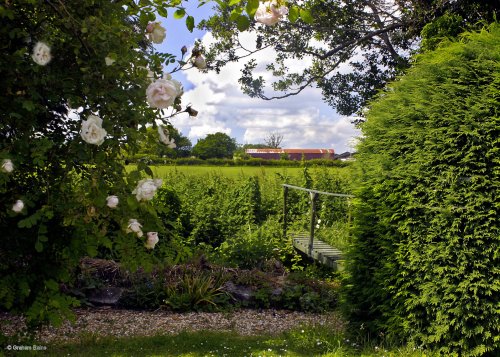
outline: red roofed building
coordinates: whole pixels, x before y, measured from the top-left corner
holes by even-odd
[[[333,159],[335,154],[334,149],[246,149],[244,152],[254,158],[271,159],[278,160],[284,156],[282,155],[288,155],[289,160],[302,160],[303,157],[305,160],[318,159]]]

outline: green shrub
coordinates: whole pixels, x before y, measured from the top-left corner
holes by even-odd
[[[262,268],[265,261],[276,257],[280,257],[280,253],[284,248],[286,244],[282,236],[282,229],[276,221],[272,220],[268,220],[261,227],[253,226],[248,226],[248,228],[244,228],[236,235],[227,239],[216,249],[215,254],[218,260],[226,264],[244,269]]]
[[[411,338],[415,344],[437,349],[445,355],[481,356],[500,352],[500,194],[500,25],[494,24],[480,32],[464,34],[459,42],[444,42],[436,50],[417,57],[414,66],[406,75],[390,85],[371,105],[362,128],[365,137],[360,145],[355,167],[357,173],[353,248],[347,260],[350,276],[347,282],[347,297],[351,310],[350,317],[376,335],[382,332],[401,338]]]
[[[175,311],[210,310],[228,304],[229,300],[229,295],[221,289],[229,277],[221,270],[215,271],[205,271],[197,269],[186,269],[181,272],[178,280],[167,285],[165,289],[165,296],[164,304]]]

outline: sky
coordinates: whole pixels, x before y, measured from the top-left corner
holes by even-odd
[[[268,134],[277,133],[283,135],[282,148],[332,148],[338,153],[353,151],[352,144],[359,133],[351,123],[352,118],[340,115],[333,109],[323,102],[320,90],[316,88],[308,88],[296,96],[270,101],[250,97],[242,93],[238,80],[243,63],[231,63],[222,69],[219,74],[212,72],[204,73],[195,68],[175,73],[172,76],[183,84],[184,92],[182,99],[183,106],[189,104],[200,113],[195,117],[189,117],[186,113],[172,118],[171,123],[192,141],[193,145],[200,139],[211,133],[224,132],[241,144],[251,143],[252,144],[263,143]],[[208,44],[214,41],[212,34],[195,29],[191,34],[186,28],[184,20],[176,20],[169,14],[168,18],[157,18],[167,30],[167,36],[163,43],[155,46],[158,51],[180,55],[180,48],[185,45],[189,49],[188,56],[197,38]],[[197,8],[197,1],[188,1],[187,13],[194,16],[196,24],[211,13],[210,4]],[[262,75],[265,79],[271,79],[270,74],[265,71],[265,65],[259,65],[254,73],[254,76]],[[244,43],[254,43],[252,34],[245,32],[240,34],[243,38]],[[304,62],[290,62],[289,67],[296,70],[304,67]],[[259,58],[273,58],[272,48],[266,53],[259,54]]]

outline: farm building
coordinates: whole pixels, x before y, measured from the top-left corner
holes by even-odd
[[[254,158],[270,159],[277,160],[287,155],[290,160],[301,160],[303,157],[305,160],[318,159],[333,159],[335,154],[334,149],[246,149],[244,152]]]

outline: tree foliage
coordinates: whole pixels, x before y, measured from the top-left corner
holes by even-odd
[[[383,0],[370,1],[360,0],[328,0],[286,1],[289,11],[287,19],[273,26],[264,26],[255,22],[253,17],[259,2],[249,1],[218,2],[217,12],[212,18],[201,23],[202,27],[211,31],[217,40],[209,48],[207,58],[213,69],[218,71],[228,63],[271,49],[275,51],[275,58],[270,61],[267,54],[247,61],[239,80],[244,92],[251,96],[268,100],[296,95],[309,86],[315,86],[321,89],[325,101],[342,114],[349,115],[356,112],[380,89],[389,81],[408,67],[411,53],[417,49],[421,32],[425,25],[438,21],[442,15],[452,16],[456,21],[449,22],[445,32],[439,30],[439,35],[456,34],[476,25],[479,20],[493,21],[499,5],[495,0],[478,1],[464,0],[453,1]],[[265,66],[274,79],[268,84],[262,76],[256,77],[254,71]],[[248,43],[248,35],[243,38],[238,34],[242,29],[255,34],[255,43]],[[302,62],[303,68],[293,71],[292,63]],[[431,30],[430,35],[437,35]]]
[[[235,139],[230,137],[227,134],[220,132],[213,134],[209,134],[203,139],[198,140],[198,141],[193,148],[192,153],[196,156],[202,159],[219,158],[232,158],[233,154],[236,150],[237,146]]]
[[[405,76],[394,82],[370,105],[366,121],[362,126],[364,138],[359,146],[356,164],[357,170],[354,239],[354,246],[348,259],[350,276],[347,286],[352,319],[377,335],[381,333],[412,339],[416,345],[435,348],[445,355],[479,356],[488,353],[495,356],[500,350],[500,200],[498,194],[500,185],[500,26],[496,23],[481,31],[463,34],[459,41],[442,43],[436,50],[417,57],[414,66]]]
[[[174,258],[175,250],[166,238],[166,231],[149,202],[138,202],[132,193],[138,182],[145,174],[152,175],[151,169],[139,164],[138,171],[126,172],[122,158],[123,150],[136,151],[147,124],[162,120],[168,123],[160,110],[151,108],[146,101],[146,89],[149,84],[148,69],[152,70],[156,78],[161,77],[164,66],[176,61],[174,56],[155,52],[146,36],[147,24],[156,20],[155,12],[166,15],[168,9],[159,1],[97,1],[92,0],[70,1],[44,1],[20,0],[1,2],[0,7],[0,46],[2,53],[0,60],[0,108],[0,227],[2,242],[0,249],[0,308],[25,310],[29,322],[44,320],[60,321],[58,312],[77,302],[63,293],[70,290],[73,270],[82,256],[99,254],[118,259],[132,268],[139,266],[147,268],[155,261],[168,261]],[[92,114],[103,119],[98,134],[107,133],[96,146],[81,137],[82,124]],[[38,42],[45,42],[51,50],[51,61],[34,62],[32,53]],[[153,252],[144,247],[147,231],[158,231],[163,240]],[[129,219],[137,219],[142,226],[143,236],[127,231]],[[109,195],[117,196],[120,202],[116,208],[106,205]]]

